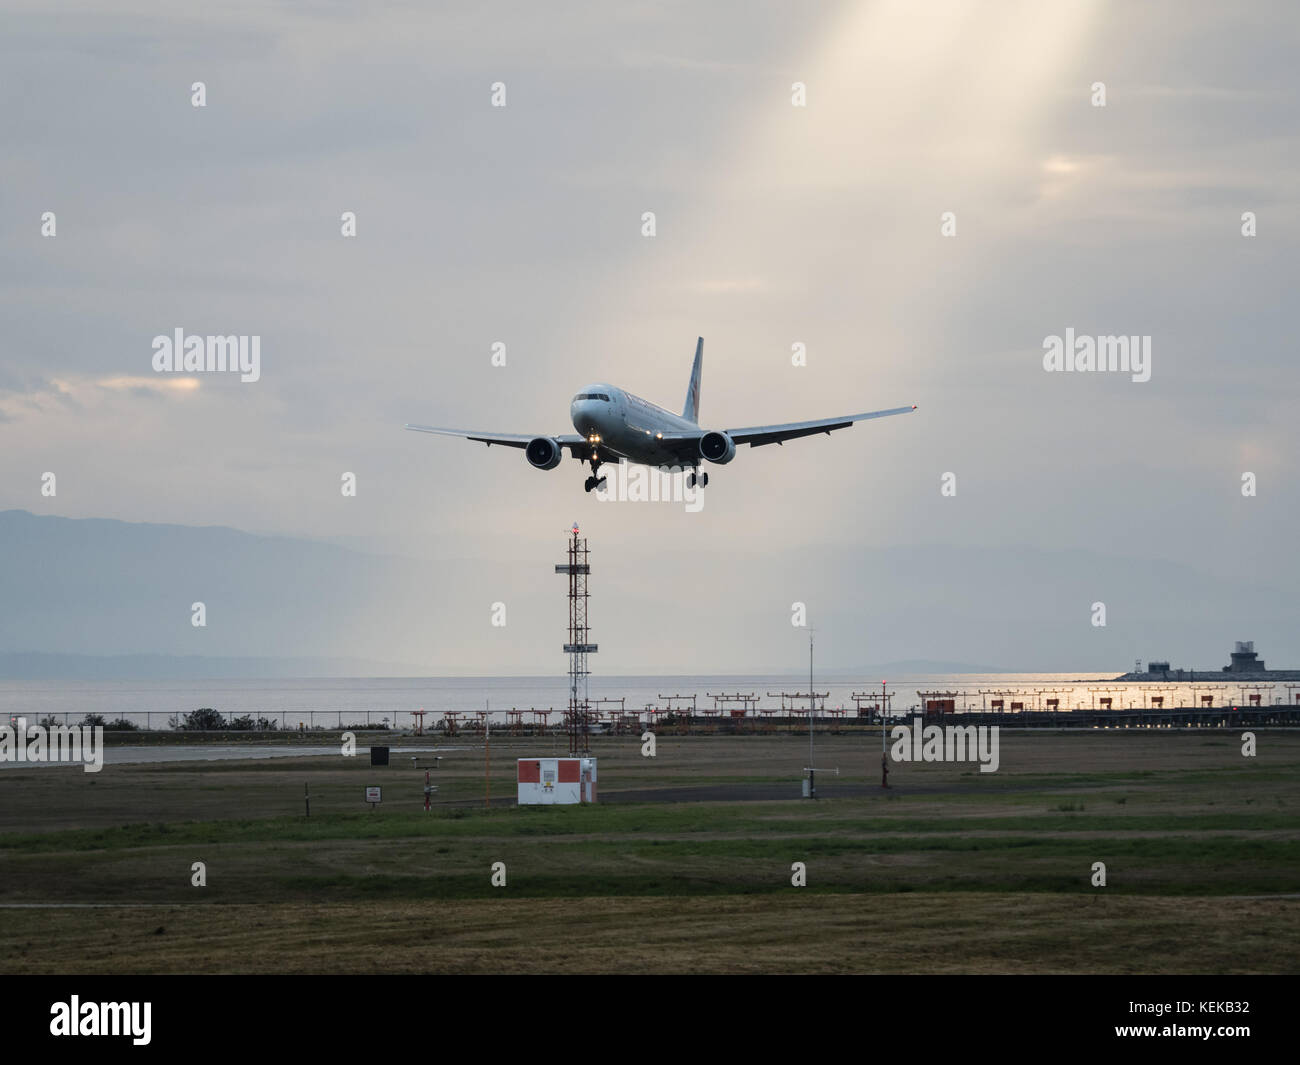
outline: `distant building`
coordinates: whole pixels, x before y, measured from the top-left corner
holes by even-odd
[[[1222,668],[1224,673],[1244,673],[1263,672],[1266,668],[1264,661],[1258,659],[1253,646],[1253,641],[1238,641],[1235,645],[1235,650],[1230,654],[1231,664]]]
[[[1183,682],[1214,681],[1222,678],[1225,674],[1247,676],[1270,681],[1300,681],[1300,670],[1268,670],[1264,661],[1258,658],[1253,641],[1236,641],[1234,650],[1230,655],[1230,664],[1215,672],[1171,668],[1169,660],[1149,660],[1144,671],[1138,661],[1133,672],[1114,679],[1129,682]]]

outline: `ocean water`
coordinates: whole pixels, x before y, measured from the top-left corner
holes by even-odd
[[[50,715],[75,724],[90,712],[110,720],[126,716],[138,724],[164,728],[170,716],[209,706],[227,717],[262,716],[289,727],[387,721],[396,728],[413,726],[412,711],[425,710],[425,727],[436,723],[445,712],[489,711],[494,724],[506,724],[510,709],[552,711],[549,724],[558,725],[569,695],[566,675],[531,677],[305,679],[184,681],[0,681],[0,722],[22,715],[31,723]],[[1200,705],[1201,696],[1211,695],[1214,705],[1248,705],[1253,693],[1265,705],[1295,702],[1300,684],[1116,684],[1108,674],[916,674],[889,679],[890,707],[896,713],[921,706],[920,692],[952,692],[958,710],[992,709],[993,700],[1023,702],[1026,710],[1048,709],[1047,700],[1057,698],[1061,709],[1100,707],[1102,698],[1112,698],[1112,708],[1142,708],[1161,696],[1166,707]],[[695,696],[696,713],[710,712],[718,705],[712,695],[755,695],[762,710],[781,710],[781,692],[804,692],[802,700],[786,700],[802,710],[807,708],[808,676],[591,676],[590,699],[623,700],[621,710],[627,713],[669,705],[663,696]],[[853,693],[880,693],[881,677],[836,675],[814,680],[818,695],[829,692],[825,708],[854,710]],[[621,709],[617,702],[594,707],[607,712]]]

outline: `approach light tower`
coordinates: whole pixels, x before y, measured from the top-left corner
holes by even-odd
[[[570,697],[566,717],[570,755],[584,755],[589,753],[589,722],[590,710],[587,655],[598,652],[597,644],[589,643],[587,612],[589,566],[587,540],[581,537],[576,521],[571,530],[567,564],[557,564],[554,571],[569,575],[569,639],[563,649],[570,657]]]

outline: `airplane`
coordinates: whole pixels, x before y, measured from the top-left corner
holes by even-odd
[[[569,413],[577,433],[549,436],[479,432],[406,424],[407,430],[459,437],[473,441],[523,449],[528,462],[537,469],[550,470],[559,465],[566,449],[580,462],[590,463],[592,472],[585,484],[587,493],[604,485],[606,478],[598,474],[601,464],[623,460],[648,466],[689,468],[686,483],[689,488],[708,486],[709,472],[699,470],[702,460],[725,465],[734,459],[738,445],[756,447],[843,428],[859,421],[908,413],[916,409],[916,405],[818,420],[721,430],[703,430],[698,423],[704,338],[699,338],[682,414],[678,415],[605,382],[589,385],[573,397]]]

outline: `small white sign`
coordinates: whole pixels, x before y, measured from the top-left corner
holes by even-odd
[[[366,802],[374,804],[381,802],[381,788],[378,786],[368,786],[366,789]]]

